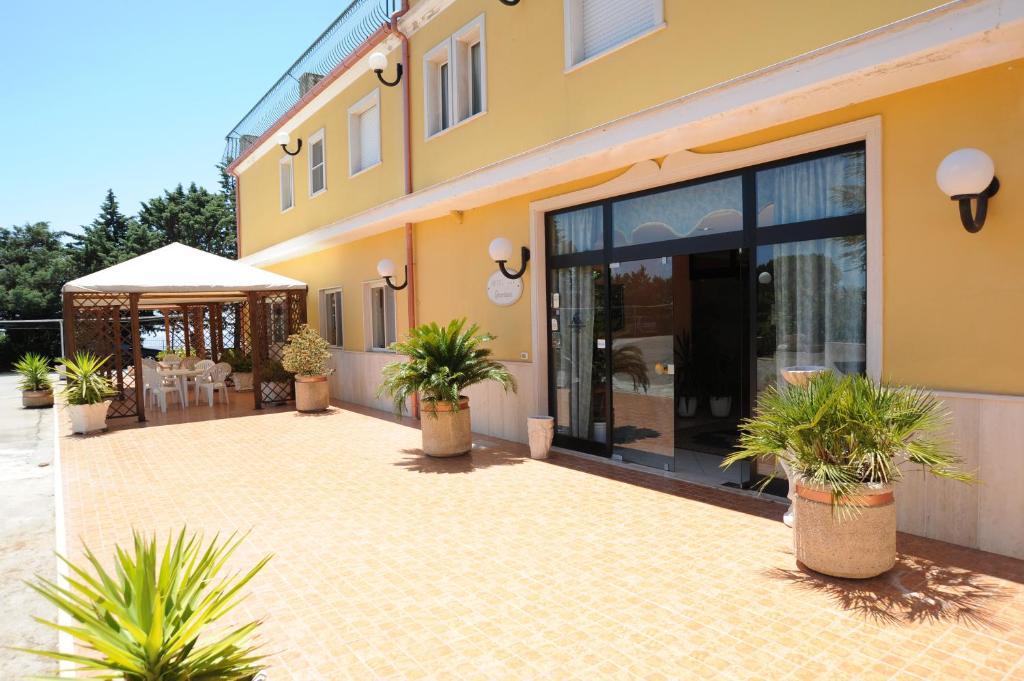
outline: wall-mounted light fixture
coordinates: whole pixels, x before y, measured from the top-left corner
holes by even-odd
[[[936,173],[936,180],[941,190],[953,200],[958,202],[962,224],[968,232],[975,233],[981,230],[986,220],[988,200],[997,193],[1000,185],[995,173],[994,162],[984,151],[972,148],[964,148],[955,151],[946,156],[940,164]],[[972,201],[976,202],[976,209],[972,210]]]
[[[274,135],[274,142],[280,145],[285,153],[291,156],[295,156],[301,151],[303,142],[301,138],[297,139],[297,144],[295,152],[289,150],[288,146],[290,142],[290,135],[286,132],[279,132]]]
[[[514,272],[507,269],[506,264],[512,256],[514,251],[514,247],[512,243],[508,238],[500,237],[493,240],[489,247],[489,255],[498,265],[500,270],[504,276],[510,279],[517,279],[522,277],[526,271],[527,265],[530,259],[530,250],[526,247],[521,247],[521,266],[519,270]]]
[[[389,259],[383,259],[378,262],[377,269],[378,275],[382,277],[387,285],[392,289],[397,291],[408,287],[408,265],[404,266],[404,273],[405,281],[401,285],[397,285],[392,281],[395,274],[396,267],[393,261]]]
[[[519,4],[520,0],[499,0],[501,3],[507,6],[514,6]]]
[[[378,51],[371,54],[368,59],[370,68],[376,75],[379,81],[386,86],[393,87],[399,84],[403,75],[403,66],[400,62],[396,65],[397,75],[393,81],[386,80],[383,75],[383,71],[387,68],[388,64],[387,56],[382,52]]]

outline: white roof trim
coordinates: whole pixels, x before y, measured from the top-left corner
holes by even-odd
[[[310,231],[246,256],[242,261],[263,267],[415,222],[436,218],[455,210],[465,210],[678,151],[725,139],[1002,63],[1024,56],[1024,3],[1019,0],[956,0],[940,7],[740,77],[562,139]]]

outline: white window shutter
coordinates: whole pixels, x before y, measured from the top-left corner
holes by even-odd
[[[662,0],[574,0],[581,3],[581,17],[582,54],[578,54],[576,61],[581,61],[602,53],[641,34],[658,26],[662,19]]]
[[[360,114],[358,123],[359,139],[359,171],[377,164],[380,160],[380,130],[379,107],[373,106]]]

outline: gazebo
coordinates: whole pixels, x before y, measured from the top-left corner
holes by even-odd
[[[64,356],[88,350],[102,357],[110,356],[108,375],[117,391],[108,413],[110,417],[137,417],[140,422],[146,420],[141,375],[136,370],[143,362],[139,312],[158,311],[162,315],[166,347],[217,362],[225,350],[234,347],[253,358],[254,409],[260,409],[263,402],[293,399],[295,385],[261,380],[283,357],[283,348],[288,336],[306,321],[306,283],[199,250],[176,242],[113,266],[69,282],[63,286]],[[286,386],[287,394],[277,394]]]

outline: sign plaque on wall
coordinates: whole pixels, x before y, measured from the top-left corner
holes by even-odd
[[[509,279],[503,275],[500,271],[496,271],[490,277],[487,284],[487,294],[490,300],[495,304],[501,306],[510,306],[517,302],[520,298],[523,292],[523,284],[521,279]]]

